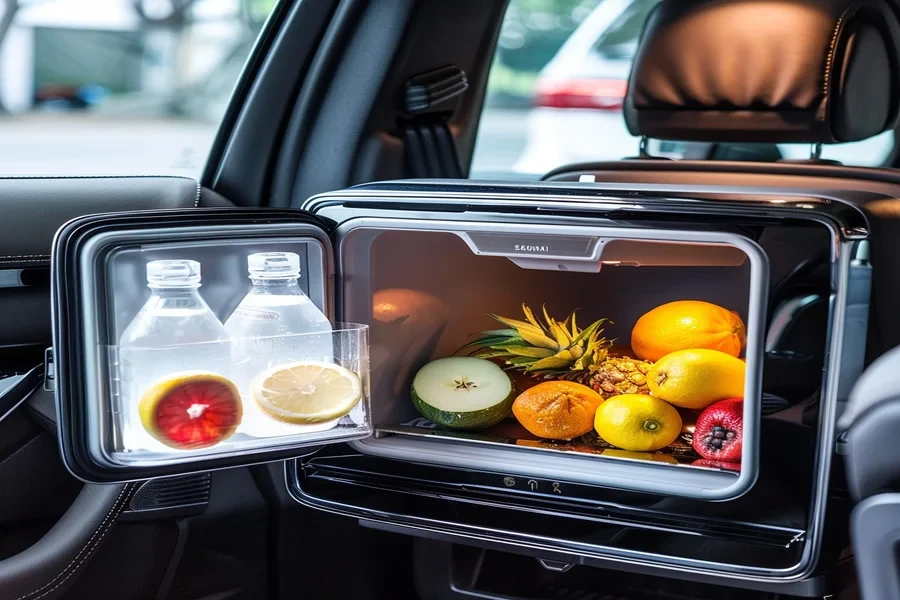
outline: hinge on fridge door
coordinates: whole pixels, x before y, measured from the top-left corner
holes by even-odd
[[[54,392],[56,383],[55,368],[53,349],[51,348],[46,348],[44,355],[44,367],[43,390],[50,392]]]

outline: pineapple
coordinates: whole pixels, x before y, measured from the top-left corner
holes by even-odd
[[[566,377],[577,381],[591,387],[605,398],[622,394],[649,394],[649,388],[647,384],[647,374],[653,363],[627,357],[616,357],[608,356],[588,366],[588,374],[580,373],[574,376],[570,375]]]
[[[609,355],[613,343],[602,336],[602,325],[609,320],[601,319],[581,330],[577,325],[574,311],[561,323],[548,315],[545,306],[543,311],[544,323],[535,318],[530,308],[523,304],[522,308],[527,321],[521,321],[491,314],[493,318],[509,328],[483,332],[463,348],[475,348],[471,355],[487,359],[500,359],[510,368],[544,379],[567,379],[589,386],[606,398],[624,393],[648,393],[646,375],[653,363],[627,357]]]

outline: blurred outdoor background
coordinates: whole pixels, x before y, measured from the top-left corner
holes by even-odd
[[[278,0],[0,0],[0,175],[96,174],[144,174],[199,175],[231,92],[257,36]],[[658,0],[510,0],[493,63],[472,169],[472,177],[535,177],[563,164],[594,160],[611,160],[637,154],[637,140],[627,133],[621,111],[629,69],[645,19]],[[852,164],[879,164],[894,146],[892,133],[865,142],[829,148],[824,155]],[[679,158],[690,154],[690,145],[657,141],[650,147],[654,154]],[[806,158],[809,147],[778,146],[785,158]]]
[[[259,32],[277,0],[0,0],[0,174],[199,174],[232,89]]]

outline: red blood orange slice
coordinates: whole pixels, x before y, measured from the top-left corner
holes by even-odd
[[[156,384],[144,393],[139,404],[139,414],[144,428],[156,439],[169,447],[181,449],[197,449],[212,446],[230,437],[235,431],[242,419],[242,405],[238,389],[229,379],[213,373],[199,372],[188,372],[176,374]]]

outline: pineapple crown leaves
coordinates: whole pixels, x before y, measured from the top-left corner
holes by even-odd
[[[564,320],[560,322],[550,317],[544,305],[543,311],[544,323],[535,317],[530,308],[523,304],[522,307],[526,322],[493,314],[488,315],[507,326],[507,329],[483,331],[459,350],[474,348],[470,355],[486,358],[502,358],[512,368],[533,372],[549,373],[556,371],[563,373],[576,370],[585,370],[605,357],[612,342],[602,337],[602,325],[609,320],[603,319],[593,322],[583,330],[578,328],[575,310]]]

